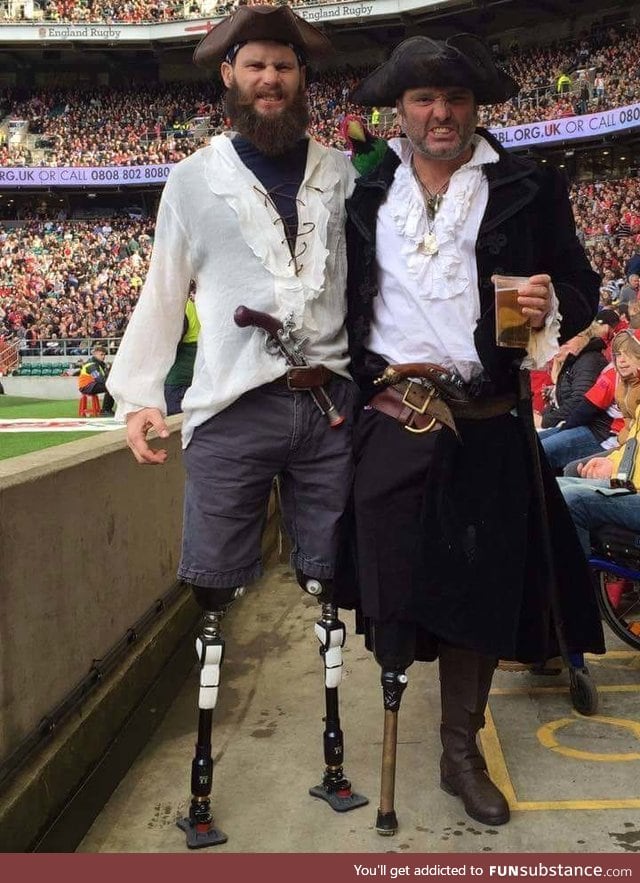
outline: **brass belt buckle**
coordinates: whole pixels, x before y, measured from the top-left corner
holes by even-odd
[[[416,386],[423,394],[425,391],[425,387],[419,384],[415,384],[409,380],[409,384],[402,397],[402,403],[408,407],[417,414],[421,415],[425,414],[436,390],[432,387],[429,388],[421,405],[418,406],[408,399]],[[408,431],[417,434],[425,433],[431,430],[436,422],[436,418],[432,417],[429,423],[424,428],[416,428],[406,423],[403,427]],[[413,416],[409,419],[414,419]]]

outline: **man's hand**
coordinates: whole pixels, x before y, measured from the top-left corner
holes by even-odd
[[[578,464],[577,469],[578,474],[581,478],[592,479],[607,479],[611,477],[613,473],[613,463],[608,457],[600,458],[593,458],[585,464],[583,463]]]
[[[153,429],[162,438],[169,438],[169,432],[160,410],[153,408],[144,408],[140,410],[129,413],[126,418],[127,428],[127,443],[138,463],[152,465],[159,465],[165,462],[168,456],[166,449],[154,450],[148,445],[146,438],[148,432]]]
[[[543,327],[551,306],[550,276],[546,274],[539,274],[529,277],[528,282],[519,287],[518,301],[522,314],[530,320],[531,329],[539,329]]]

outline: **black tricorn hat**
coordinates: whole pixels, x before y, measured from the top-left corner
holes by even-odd
[[[302,53],[304,57],[313,60],[328,56],[334,51],[331,42],[320,30],[292,12],[290,6],[253,5],[255,6],[240,6],[225,19],[213,27],[197,46],[192,59],[196,65],[206,68],[214,68],[222,62],[228,50],[236,44],[254,40],[274,41],[292,45]]]
[[[407,89],[425,86],[452,87],[465,87],[472,91],[478,104],[496,104],[507,100],[519,92],[519,85],[511,76],[496,67],[490,49],[481,39],[471,34],[458,34],[444,41],[434,40],[425,36],[410,37],[396,47],[388,60],[377,68],[358,85],[350,97],[355,103],[368,106],[393,106]]]

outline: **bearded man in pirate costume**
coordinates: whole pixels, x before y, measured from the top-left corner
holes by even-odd
[[[415,660],[439,660],[442,707],[441,787],[462,800],[469,816],[490,826],[509,820],[509,805],[489,777],[476,742],[498,658],[536,664],[558,653],[555,625],[561,620],[567,650],[604,652],[603,636],[585,562],[559,491],[544,462],[540,471],[524,366],[544,365],[559,343],[587,326],[596,312],[599,284],[577,239],[567,192],[558,172],[507,154],[494,137],[477,126],[477,105],[503,102],[517,92],[517,83],[496,68],[486,45],[470,34],[440,42],[421,35],[406,40],[354,91],[353,101],[370,107],[395,106],[404,137],[391,141],[379,167],[359,180],[348,204],[348,325],[354,376],[363,394],[354,432],[356,467],[354,502],[358,593],[343,585],[340,606],[359,608],[367,643],[381,665],[386,710],[397,713],[408,666]],[[519,289],[518,308],[532,327],[528,350],[497,346],[493,275],[497,273],[527,277]],[[378,832],[392,834],[398,824],[391,807],[380,807]],[[559,598],[553,596],[553,578],[560,585]]]
[[[195,282],[195,305],[200,323],[192,384],[183,399],[183,440],[186,480],[182,555],[178,573],[205,613],[196,651],[201,665],[198,737],[192,768],[192,800],[188,818],[181,820],[190,849],[222,844],[227,837],[214,826],[210,806],[212,772],[211,725],[221,674],[224,644],[219,623],[231,602],[262,574],[261,536],[274,477],[279,476],[284,523],[292,542],[292,563],[301,587],[320,602],[323,614],[315,629],[324,663],[326,712],[323,738],[326,767],[322,782],[309,790],[340,813],[368,802],[352,792],[342,768],[343,749],[337,696],[345,631],[332,600],[338,526],[352,480],[351,423],[355,389],[347,368],[345,199],[352,191],[355,173],[346,155],[312,141],[306,134],[309,117],[305,88],[307,60],[324,58],[333,48],[325,36],[286,7],[242,6],[210,31],[195,50],[194,61],[207,68],[218,67],[226,89],[226,111],[235,130],[220,135],[171,170],[162,195],[149,274],[113,365],[109,381],[119,417],[126,417],[128,443],[139,463],[163,464],[167,452],[153,450],[145,439],[150,428],[167,437],[163,384],[178,345],[190,283]]]

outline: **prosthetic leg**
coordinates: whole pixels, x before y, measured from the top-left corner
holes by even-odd
[[[440,643],[439,654],[442,711],[441,726],[441,738],[443,749],[441,760],[441,787],[447,793],[461,797],[468,816],[487,825],[502,825],[509,821],[510,813],[507,801],[488,776],[486,764],[477,746],[476,737],[485,722],[484,714],[497,660],[468,649]]]
[[[227,841],[227,836],[214,826],[210,805],[210,797],[212,786],[213,762],[211,754],[211,737],[213,710],[216,705],[221,667],[224,656],[224,641],[220,628],[220,623],[232,602],[244,593],[244,588],[208,588],[192,586],[195,598],[204,613],[202,630],[196,641],[196,650],[201,667],[200,680],[198,733],[191,773],[191,786],[192,796],[189,815],[176,823],[186,834],[187,848],[196,849],[222,844]]]
[[[389,622],[391,623],[376,623],[372,626],[373,648],[376,660],[381,667],[381,683],[383,691],[384,715],[384,726],[382,756],[380,801],[376,819],[376,831],[382,836],[391,836],[397,832],[398,823],[394,805],[398,715],[403,693],[409,681],[404,671],[414,662],[415,652],[415,628],[407,623]]]
[[[315,633],[320,643],[319,652],[324,661],[325,675],[325,702],[326,706],[325,727],[323,737],[325,767],[322,783],[309,789],[310,795],[323,799],[337,812],[345,812],[367,804],[369,799],[352,792],[350,782],[343,774],[344,745],[339,716],[338,688],[342,675],[342,650],[346,637],[346,630],[343,622],[338,619],[336,606],[331,603],[332,595],[332,581],[310,578],[297,571],[298,581],[303,590],[315,598],[321,606],[321,618],[315,625]]]

